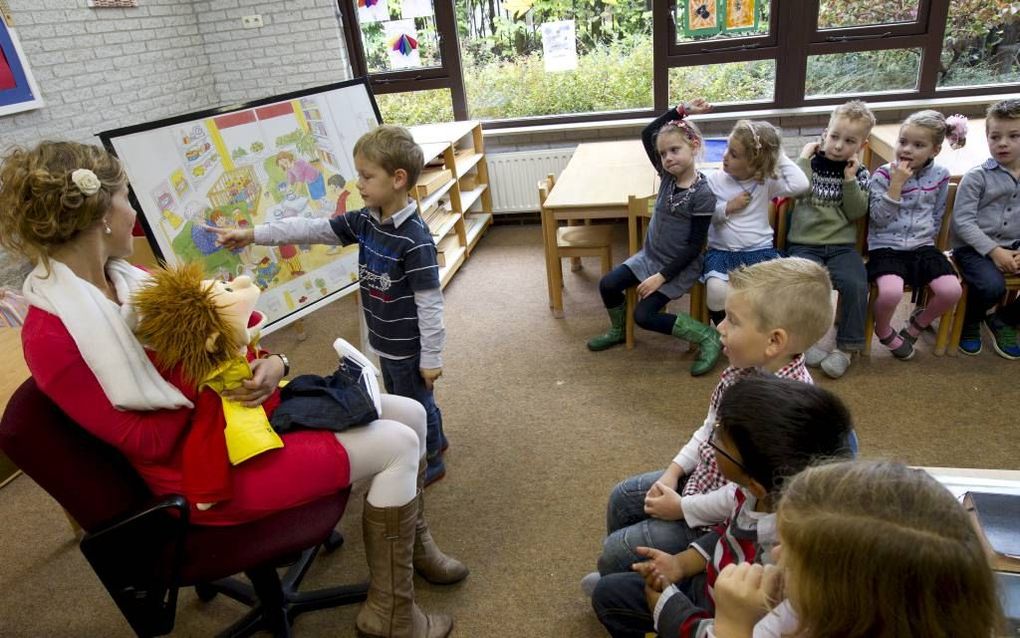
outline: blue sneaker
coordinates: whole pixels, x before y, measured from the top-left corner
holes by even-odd
[[[1013,327],[1000,323],[994,326],[990,322],[989,327],[993,334],[994,338],[992,342],[992,347],[999,356],[1009,360],[1013,360],[1020,359],[1020,346],[1017,342],[1017,335],[1016,331]]]
[[[981,327],[980,323],[965,324],[962,329],[959,347],[959,351],[964,354],[973,356],[980,354],[982,350]]]

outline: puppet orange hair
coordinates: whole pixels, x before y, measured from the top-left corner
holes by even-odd
[[[212,371],[233,358],[246,344],[238,343],[228,323],[221,317],[209,286],[203,283],[203,270],[198,264],[186,264],[179,266],[170,266],[153,270],[151,282],[134,294],[134,305],[140,317],[135,333],[143,343],[156,352],[157,363],[168,368],[180,365],[185,380],[197,385],[209,376]],[[214,334],[219,335],[211,352],[207,347],[207,338]]]

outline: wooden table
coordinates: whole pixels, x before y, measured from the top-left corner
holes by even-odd
[[[966,145],[960,149],[952,149],[947,141],[943,143],[941,152],[936,156],[935,161],[949,170],[951,181],[958,183],[963,174],[982,163],[990,157],[987,147],[984,118],[968,119],[968,136]],[[899,136],[900,124],[879,125],[872,129],[864,155],[865,166],[871,171],[894,158],[896,144]]]
[[[647,156],[640,140],[623,141],[587,143],[579,144],[546,200],[545,207],[551,211],[555,220],[602,219],[628,218],[628,196],[647,197],[657,192],[657,175]],[[556,253],[556,228],[551,224],[544,236],[546,264],[551,290],[562,286],[560,270],[555,267]],[[562,317],[562,296],[550,294],[550,303],[554,316]],[[630,247],[636,245],[637,237],[630,237]]]

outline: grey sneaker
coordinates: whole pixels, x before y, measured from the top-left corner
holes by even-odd
[[[824,373],[831,378],[837,379],[843,376],[851,365],[851,355],[837,349],[830,353],[821,361],[820,366]]]
[[[588,574],[583,577],[580,582],[582,591],[589,599],[593,594],[594,590],[598,584],[601,578],[600,572],[595,571]]]
[[[805,363],[807,366],[816,368],[820,366],[822,362],[830,353],[816,345],[812,345],[804,354],[805,358]]]

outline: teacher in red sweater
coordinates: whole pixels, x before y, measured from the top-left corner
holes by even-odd
[[[22,332],[26,363],[40,388],[75,422],[125,455],[156,495],[182,492],[182,447],[194,415],[195,387],[183,381],[180,370],[161,370],[133,333],[136,318],[129,300],[148,275],[129,263],[136,213],[128,200],[127,178],[117,159],[98,147],[68,142],[43,142],[31,150],[16,148],[8,152],[0,165],[0,245],[36,263],[23,288],[31,305]],[[443,614],[424,614],[414,603],[413,568],[433,582],[453,582],[467,575],[466,567],[438,550],[420,513],[421,497],[417,482],[419,460],[424,451],[425,413],[421,405],[403,397],[383,395],[381,419],[344,432],[300,431],[284,435],[285,446],[230,468],[234,496],[203,511],[192,506],[192,521],[199,525],[230,525],[245,522],[337,492],[359,479],[370,478],[362,523],[371,577],[369,597],[356,618],[359,636],[443,637],[450,633],[453,619]],[[261,405],[274,396],[288,366],[282,355],[268,355],[251,362],[253,377],[230,398],[249,405]]]

